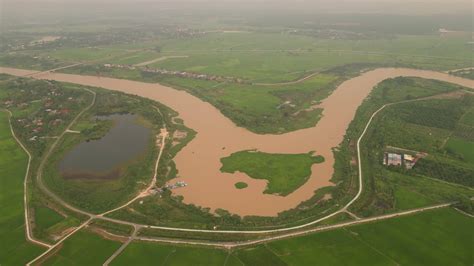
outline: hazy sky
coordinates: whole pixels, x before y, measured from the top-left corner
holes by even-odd
[[[137,7],[156,7],[188,8],[203,8],[216,9],[241,7],[247,9],[258,8],[302,10],[306,12],[317,11],[322,12],[387,13],[422,14],[455,13],[461,12],[466,13],[473,12],[473,6],[474,0],[0,0],[0,10],[16,6],[28,7],[28,11],[32,11],[38,8],[47,8],[52,7],[65,8],[73,6],[78,6],[92,8],[106,7],[111,11],[130,5]]]

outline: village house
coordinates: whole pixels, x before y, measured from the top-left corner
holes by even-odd
[[[419,158],[423,156],[420,152],[417,156],[416,156],[406,153],[385,152],[384,155],[383,165],[390,166],[403,166],[407,169],[412,169],[415,165]]]
[[[391,165],[396,166],[401,166],[402,164],[402,155],[394,153],[385,153],[384,156],[384,165],[391,166]]]

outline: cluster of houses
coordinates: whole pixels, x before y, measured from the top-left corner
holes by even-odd
[[[166,190],[170,190],[179,188],[184,187],[188,186],[186,185],[188,184],[183,181],[179,181],[173,184],[167,184],[163,187],[161,188],[157,187],[151,190],[152,194],[160,194]]]
[[[64,106],[64,100],[71,101],[71,102],[76,100],[72,97],[65,98],[62,93],[55,89],[51,89],[39,100],[32,100],[32,97],[41,97],[37,91],[31,91],[31,93],[25,93],[25,90],[21,90],[22,97],[16,97],[15,100],[10,99],[3,102],[3,106],[8,109],[11,108],[17,108],[22,109],[27,108],[31,105],[41,102],[41,106],[36,113],[34,117],[24,117],[16,119],[15,122],[22,130],[21,135],[24,135],[30,141],[35,141],[42,137],[38,137],[42,132],[49,128],[53,128],[63,123],[66,116],[68,116],[71,110]]]
[[[402,166],[406,168],[407,169],[412,169],[418,160],[420,158],[411,154],[403,153],[385,152],[384,155],[384,159],[383,164],[387,166]]]
[[[132,70],[138,69],[144,72],[151,73],[159,74],[168,75],[186,78],[205,80],[221,82],[229,82],[241,84],[249,83],[244,80],[239,78],[232,77],[228,77],[198,73],[189,72],[185,71],[177,71],[162,69],[158,69],[146,67],[139,67],[131,65],[113,64],[104,64],[103,66],[107,68],[118,68]]]

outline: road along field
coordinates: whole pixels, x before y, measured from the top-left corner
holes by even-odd
[[[109,265],[187,265],[186,261],[192,260],[194,265],[401,265],[472,265],[471,247],[470,243],[474,232],[466,228],[472,228],[472,218],[458,212],[451,208],[442,208],[411,215],[349,226],[338,227],[331,230],[284,239],[227,250],[194,245],[181,246],[150,241],[135,240],[118,256]]]
[[[0,204],[2,207],[2,214],[0,218],[0,263],[3,265],[19,265],[24,264],[38,255],[44,250],[44,247],[28,242],[26,238],[25,215],[23,201],[23,183],[28,163],[28,156],[16,142],[10,130],[9,117],[9,113],[0,109],[0,193],[1,191]],[[22,256],[11,256],[16,253]]]
[[[175,160],[180,177],[172,182],[185,181],[189,186],[174,191],[173,193],[184,197],[184,202],[213,209],[221,208],[242,216],[249,215],[274,216],[281,212],[295,207],[301,202],[313,196],[315,190],[332,184],[330,180],[333,173],[334,158],[332,149],[341,143],[348,126],[354,117],[357,108],[377,84],[386,79],[402,76],[417,77],[440,80],[468,87],[474,88],[473,81],[438,72],[408,69],[383,68],[370,71],[343,83],[327,98],[320,104],[323,109],[323,117],[314,127],[279,135],[259,135],[237,126],[211,105],[183,91],[179,91],[162,85],[108,78],[55,73],[43,73],[33,76],[34,78],[55,80],[105,88],[137,95],[161,102],[177,111],[187,126],[198,132],[197,136],[176,156]],[[294,192],[285,197],[262,193],[266,188],[266,181],[253,179],[240,172],[234,174],[222,173],[220,159],[238,151],[254,149],[268,153],[295,154],[313,151],[324,157],[325,162],[312,165],[312,173],[308,181]],[[29,75],[33,71],[7,68],[0,68],[0,72],[15,75]],[[249,186],[245,189],[238,189],[233,185],[237,182],[245,182]]]

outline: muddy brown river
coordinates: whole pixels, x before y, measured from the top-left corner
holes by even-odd
[[[137,95],[158,101],[177,111],[186,125],[199,133],[176,157],[175,161],[180,176],[172,182],[181,180],[189,183],[187,187],[174,190],[172,194],[184,196],[184,202],[212,209],[221,208],[243,216],[248,215],[275,216],[280,212],[296,207],[299,203],[308,199],[314,195],[314,191],[320,188],[333,185],[330,181],[333,173],[334,158],[332,148],[337,147],[342,141],[349,124],[354,117],[357,108],[377,84],[385,79],[402,76],[434,79],[474,88],[474,81],[452,76],[445,73],[409,69],[381,68],[364,73],[343,83],[327,98],[322,102],[323,116],[314,127],[295,131],[280,135],[259,135],[237,126],[212,105],[197,98],[189,93],[158,84],[153,84],[119,79],[56,73],[45,73],[33,75],[37,79],[48,79],[104,88]],[[306,153],[312,150],[325,157],[325,163],[312,165],[312,175],[305,184],[292,193],[284,197],[276,195],[263,194],[267,181],[253,179],[242,173],[229,174],[220,172],[220,159],[237,151],[255,149],[269,153]],[[35,71],[6,68],[0,68],[0,72],[15,75],[27,75]],[[245,189],[236,189],[233,185],[237,182],[246,182],[249,186]]]

